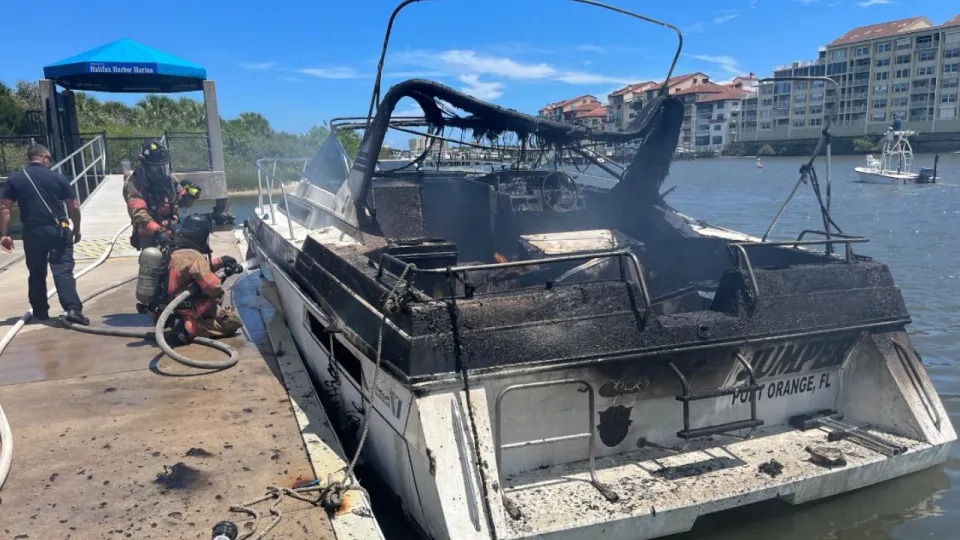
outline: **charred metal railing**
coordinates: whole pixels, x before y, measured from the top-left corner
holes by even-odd
[[[727,245],[737,253],[737,268],[742,271],[746,271],[749,278],[751,289],[753,294],[752,309],[755,309],[760,297],[759,287],[751,261],[746,248],[761,247],[785,247],[790,246],[795,248],[804,245],[820,245],[831,246],[837,244],[845,244],[845,262],[850,263],[856,260],[850,244],[857,243],[865,243],[870,241],[866,238],[856,237],[846,237],[844,238],[834,238],[818,240],[803,240],[768,242],[732,242]],[[836,232],[831,235],[837,237]]]
[[[797,241],[792,244],[795,249],[807,234],[820,235],[827,238],[834,237],[841,239],[849,239],[858,242],[868,242],[869,239],[859,236],[842,234],[840,233],[828,233],[822,230],[810,229],[805,229],[798,234]],[[852,247],[848,245],[847,247],[851,253],[847,260],[856,259],[856,253],[853,252]],[[766,243],[766,245],[770,245],[770,243]]]
[[[612,502],[619,500],[619,495],[608,486],[599,481],[595,472],[596,431],[593,427],[595,415],[595,399],[593,386],[589,382],[579,379],[564,379],[560,380],[518,384],[509,386],[501,391],[497,397],[495,404],[494,419],[494,427],[496,435],[496,460],[498,468],[498,477],[501,488],[505,494],[506,489],[503,480],[503,450],[538,445],[549,444],[585,438],[589,439],[588,461],[589,465],[590,483],[608,500]],[[525,441],[507,444],[502,444],[502,401],[507,394],[517,390],[568,385],[572,384],[582,385],[584,388],[577,391],[586,393],[588,398],[588,407],[587,428],[585,432]],[[513,519],[521,519],[519,508],[504,494],[503,499],[505,507]]]
[[[841,90],[839,84],[830,77],[820,76],[807,77],[799,76],[789,76],[785,77],[760,78],[758,84],[773,82],[813,82],[818,81],[824,83],[824,89],[828,83],[834,86],[835,92],[835,98],[832,109],[832,114],[827,114],[821,135],[809,160],[801,166],[799,178],[761,239],[765,242],[782,216],[788,205],[798,190],[801,183],[810,183],[812,187],[821,211],[825,234],[828,240],[836,233],[830,231],[831,224],[842,236],[842,232],[830,215],[831,194],[832,136],[830,132],[830,128],[834,119],[839,113],[840,94]],[[825,202],[820,191],[818,179],[813,164],[824,145],[826,149],[826,193]],[[832,245],[827,243],[826,252],[831,253]]]
[[[755,429],[765,423],[757,417],[757,394],[762,388],[758,385],[754,368],[738,351],[734,357],[744,368],[747,372],[749,377],[749,384],[745,386],[738,386],[727,388],[716,388],[699,392],[691,392],[688,380],[672,360],[667,365],[673,372],[680,382],[682,394],[676,396],[676,400],[683,402],[683,429],[677,432],[677,437],[687,440],[732,432],[744,429],[751,429],[749,436],[753,434]],[[692,401],[711,399],[732,395],[739,395],[745,392],[750,392],[751,418],[716,425],[691,428],[690,411],[690,405]]]
[[[628,250],[616,250],[587,254],[570,255],[538,259],[473,265],[456,266],[440,268],[424,268],[412,267],[410,271],[415,274],[429,274],[451,276],[469,271],[489,271],[528,266],[535,266],[566,262],[607,258],[617,258],[620,264],[620,279],[625,282],[629,282],[625,265],[630,267],[635,284],[640,290],[642,297],[643,311],[640,315],[641,322],[645,324],[649,319],[652,308],[649,291],[644,277],[643,268],[635,254]],[[408,263],[393,255],[384,253],[381,257],[400,267],[405,267]],[[385,270],[384,265],[379,264],[376,279],[380,281]]]

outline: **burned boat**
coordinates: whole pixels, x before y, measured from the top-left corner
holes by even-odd
[[[487,103],[433,81],[408,79],[379,96],[379,75],[367,118],[332,123],[364,131],[358,156],[351,162],[334,132],[302,167],[297,188],[273,201],[278,159],[259,163],[266,194],[244,228],[249,247],[279,291],[279,305],[332,419],[381,477],[426,538],[655,538],[690,529],[699,516],[776,497],[796,505],[905,475],[944,462],[957,435],[905,329],[911,317],[887,266],[854,251],[865,239],[840,233],[821,203],[825,228],[787,241],[769,241],[695,220],[676,211],[659,194],[678,141],[684,106],[665,92],[645,106],[627,132],[605,132],[553,122]],[[419,126],[430,140],[456,140],[456,129],[474,134],[464,144],[484,145],[511,132],[538,166],[480,170],[448,169],[421,156],[405,164],[378,165],[387,130],[414,131]],[[559,164],[565,154],[591,159],[619,181],[609,190],[584,185]],[[592,146],[634,144],[638,151],[623,171],[596,161]],[[402,99],[415,100],[424,117],[401,121],[390,117]]]

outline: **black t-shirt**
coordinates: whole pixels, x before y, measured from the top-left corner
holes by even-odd
[[[3,188],[0,198],[16,201],[19,205],[20,222],[25,226],[32,226],[53,225],[53,219],[27,178],[21,170],[10,174]],[[26,169],[43,198],[58,219],[66,219],[66,214],[63,202],[77,198],[66,177],[39,164],[30,164]]]

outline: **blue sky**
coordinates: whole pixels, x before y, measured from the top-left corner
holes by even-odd
[[[48,0],[40,14],[23,2],[13,2],[11,24],[4,24],[4,51],[0,66],[0,80],[39,79],[44,65],[125,36],[203,65],[217,85],[221,115],[229,118],[247,110],[263,113],[275,128],[299,133],[334,116],[365,114],[386,22],[396,1],[372,0],[283,0],[269,3],[171,0],[143,3],[110,0],[78,3],[71,0]],[[497,103],[531,113],[549,102],[589,93],[601,98],[624,83],[663,78],[677,43],[670,31],[592,7],[561,0],[433,0],[410,6],[398,17],[386,62],[384,88],[405,78],[427,76]],[[960,4],[943,0],[689,0],[607,0],[613,4],[670,22],[684,31],[685,43],[676,73],[703,71],[719,82],[750,71],[769,77],[773,66],[816,57],[817,49],[856,26],[921,15],[938,25],[960,12]],[[140,96],[101,95],[130,102]]]

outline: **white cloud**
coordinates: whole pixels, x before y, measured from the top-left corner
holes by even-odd
[[[629,84],[637,79],[628,79],[620,77],[614,77],[593,73],[574,71],[560,73],[553,79],[570,84]]]
[[[481,77],[493,77],[517,80],[533,80],[556,81],[577,85],[603,83],[624,84],[637,80],[636,77],[617,77],[582,71],[564,69],[544,62],[534,63],[521,62],[505,56],[495,56],[471,50],[456,49],[443,51],[408,51],[400,53],[396,56],[397,60],[403,63],[420,67],[424,70],[437,72],[447,77],[458,77],[466,75]],[[421,73],[417,71],[410,71],[414,73]]]
[[[409,108],[400,110],[394,110],[391,114],[391,118],[402,117],[423,117],[423,111],[418,106],[414,106]]]
[[[362,76],[354,69],[347,67],[335,67],[333,68],[303,68],[296,70],[299,73],[317,78],[332,79],[347,79],[358,78]]]
[[[260,62],[242,63],[238,65],[241,67],[250,70],[259,70],[257,71],[269,70],[276,66],[276,62],[272,61],[263,61],[265,62]]]
[[[758,0],[750,0],[749,2],[749,6],[751,9],[755,8],[758,2]]]
[[[420,78],[443,77],[448,75],[447,72],[439,70],[420,70],[418,71],[405,71],[387,72],[383,74],[383,78],[401,78],[405,79],[414,78]]]
[[[857,5],[864,8],[869,7],[876,5],[887,5],[892,3],[892,0],[867,0],[859,3]]]
[[[589,44],[585,44],[576,46],[576,50],[584,52],[587,52],[599,54],[606,54],[610,51],[608,48],[602,46]]]
[[[490,101],[498,98],[503,95],[502,89],[504,84],[497,82],[481,82],[478,75],[472,74],[464,74],[457,77],[461,82],[467,84],[460,90],[481,100]]]
[[[683,31],[684,34],[696,34],[704,32],[706,27],[706,23],[700,22],[692,25],[684,30]]]
[[[713,19],[713,24],[719,25],[730,21],[739,17],[739,13],[735,10],[722,10],[720,14]]]
[[[498,57],[486,55],[470,50],[449,50],[441,53],[440,60],[449,66],[469,73],[501,76],[516,79],[535,79],[548,78],[557,74],[556,69],[545,63],[526,64],[504,57]]]
[[[742,73],[739,63],[736,59],[730,56],[720,55],[688,55],[692,58],[714,64],[719,68],[731,74],[738,75]]]
[[[819,2],[819,0],[797,0],[801,5],[806,6]]]

